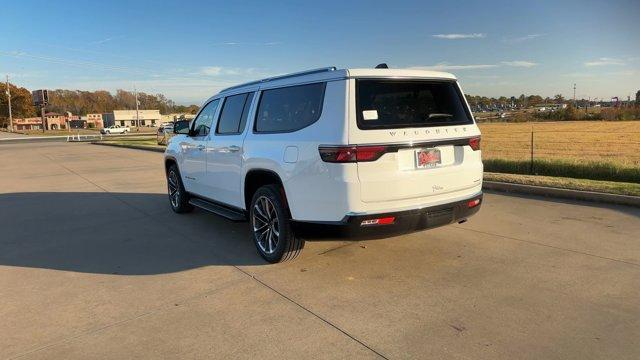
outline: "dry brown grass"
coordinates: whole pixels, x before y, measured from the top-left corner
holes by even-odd
[[[565,121],[561,122],[496,123],[481,123],[483,159],[529,160],[531,148],[531,132],[534,132],[534,159],[551,160],[563,160],[579,163],[592,161],[597,162],[605,162],[627,167],[640,167],[640,121],[617,121],[613,122],[597,121]]]

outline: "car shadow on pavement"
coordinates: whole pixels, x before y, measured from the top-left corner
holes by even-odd
[[[170,210],[167,197],[163,194],[75,192],[0,193],[0,266],[16,266],[90,273],[130,275],[145,275],[171,273],[210,265],[262,265],[267,264],[256,252],[246,223],[234,223],[203,211],[196,210],[189,214],[175,214]]]

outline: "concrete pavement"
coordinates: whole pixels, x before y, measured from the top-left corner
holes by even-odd
[[[171,213],[166,198],[161,153],[70,143],[0,144],[0,358],[343,358],[634,359],[640,357],[640,268],[640,209],[487,193],[482,211],[466,223],[388,239],[353,242],[330,239],[309,241],[300,260],[269,266],[255,252],[246,224],[230,222],[199,210],[185,216]]]
[[[5,139],[24,138],[28,136],[21,134],[10,132],[4,131],[0,131],[0,140]]]

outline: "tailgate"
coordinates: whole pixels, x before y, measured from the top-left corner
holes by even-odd
[[[383,154],[371,161],[357,161],[362,202],[379,202],[422,198],[465,190],[479,185],[482,180],[482,165],[479,148],[480,132],[472,117],[462,93],[455,81],[442,79],[394,79],[384,78],[376,79],[351,79],[350,87],[351,99],[350,107],[349,144],[378,151]]]
[[[417,144],[399,148],[397,151],[389,152],[373,162],[358,162],[358,174],[361,190],[361,200],[365,202],[378,202],[421,198],[468,189],[478,185],[481,180],[482,168],[479,151],[473,151],[469,145],[459,143],[468,139],[446,142]],[[424,154],[439,153],[439,161],[434,161],[430,164],[420,165],[420,156]]]

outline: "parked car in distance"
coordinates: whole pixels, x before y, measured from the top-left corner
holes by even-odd
[[[125,134],[128,132],[130,132],[130,128],[125,126],[126,127],[123,127],[119,125],[114,125],[102,129],[99,131],[103,134]]]
[[[389,231],[415,231],[464,221],[479,210],[482,200],[483,167],[480,148],[480,131],[454,75],[440,72],[380,68],[372,69],[338,69],[331,67],[270,78],[228,88],[207,100],[191,124],[175,123],[173,136],[165,152],[165,165],[170,205],[175,213],[187,213],[197,206],[235,221],[248,221],[258,253],[269,262],[285,261],[297,257],[304,245],[302,231],[309,228],[338,229],[349,235],[361,234],[378,236]]]
[[[169,139],[173,133],[173,126],[174,126],[173,122],[166,122],[168,123],[163,123],[157,130],[157,144],[161,145],[163,144],[167,144]]]

